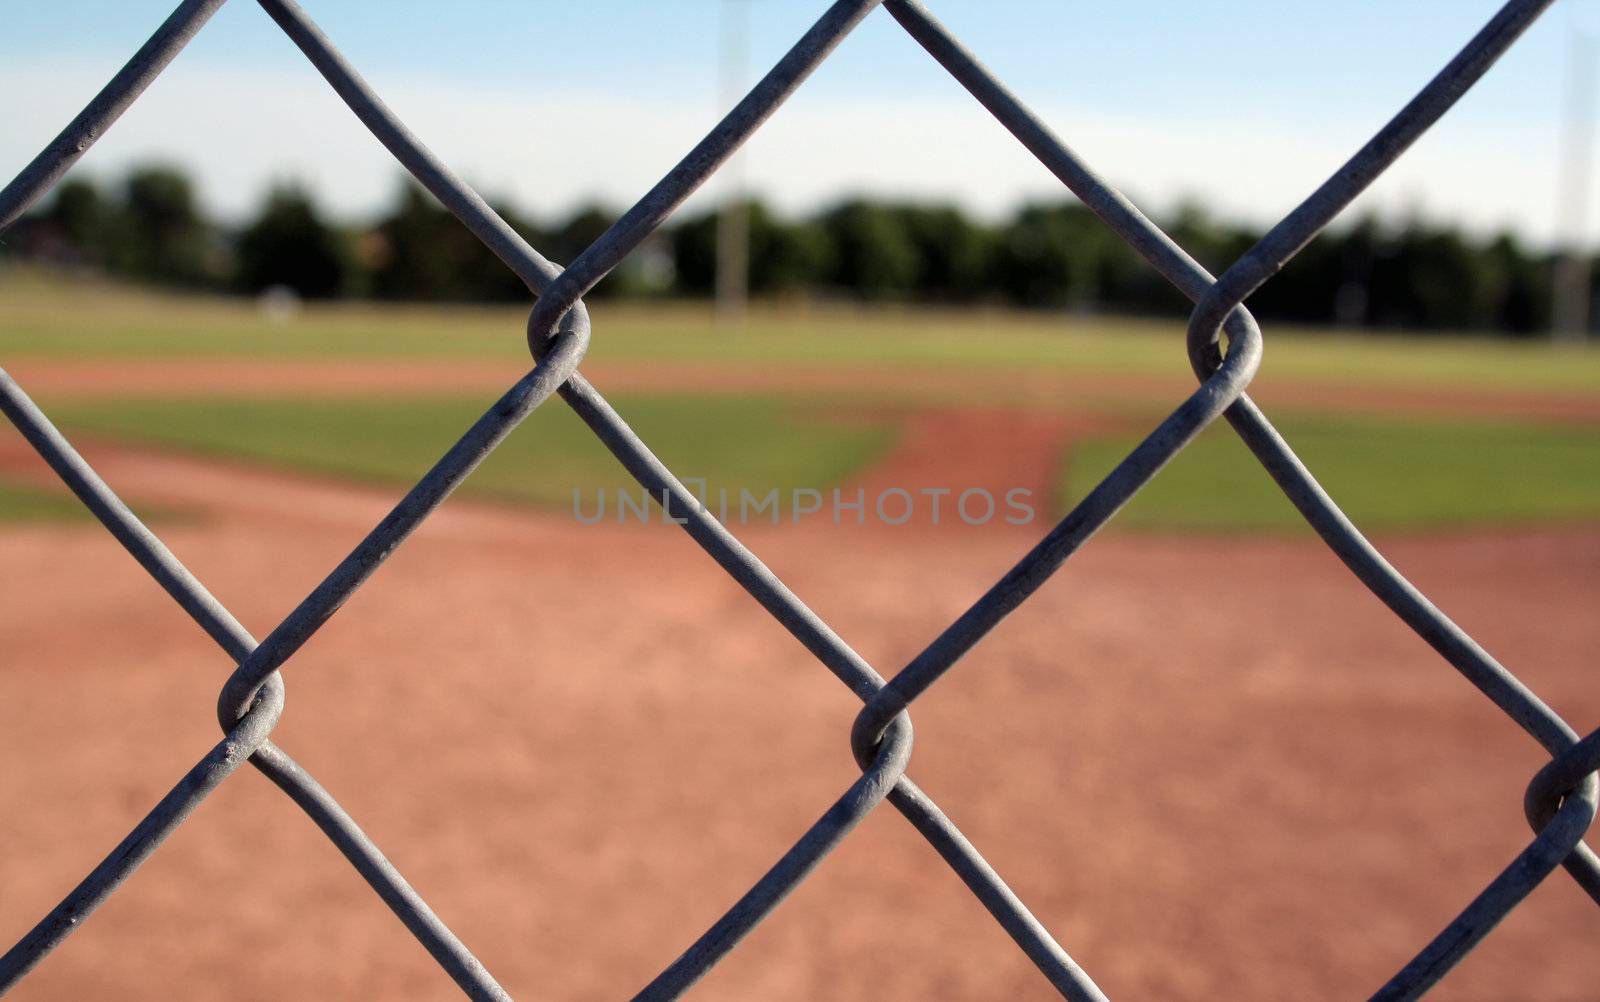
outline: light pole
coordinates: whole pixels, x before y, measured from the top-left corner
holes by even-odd
[[[715,245],[715,316],[719,323],[738,322],[744,315],[748,298],[749,247],[749,220],[741,154],[735,153],[721,171],[722,201],[717,220]],[[723,109],[730,107],[743,96],[747,74],[749,29],[749,0],[723,0],[721,30],[722,49],[721,96]]]
[[[1570,40],[1563,117],[1555,225],[1556,253],[1554,262],[1552,324],[1555,341],[1580,344],[1587,338],[1591,312],[1590,261],[1587,244],[1588,204],[1592,185],[1596,36],[1593,24],[1600,4],[1591,3],[1587,9],[1576,0],[1568,7]]]

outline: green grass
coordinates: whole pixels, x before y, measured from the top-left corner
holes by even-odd
[[[0,523],[30,522],[89,522],[93,516],[64,488],[53,490],[39,487],[9,478],[0,477]]]
[[[1161,387],[1192,387],[1184,356],[1182,323],[982,310],[757,306],[737,328],[717,327],[703,304],[595,304],[592,361],[650,366],[831,366],[875,377],[766,399],[693,394],[623,396],[618,407],[676,472],[735,490],[830,486],[874,460],[893,438],[893,414],[909,406],[1038,405],[1104,413],[1143,414],[1173,403]],[[167,359],[320,360],[505,361],[507,384],[527,362],[522,307],[320,305],[286,323],[269,321],[247,301],[166,294],[12,271],[0,274],[0,362],[59,359],[163,361]],[[1600,430],[1517,424],[1454,425],[1395,417],[1331,418],[1276,410],[1289,440],[1357,521],[1379,530],[1586,519],[1600,516]],[[256,399],[139,399],[121,400],[49,399],[46,410],[70,431],[395,485],[413,483],[488,404],[488,396],[389,400],[378,386],[356,398]],[[1294,381],[1390,388],[1398,399],[1412,386],[1591,398],[1600,391],[1600,348],[1563,349],[1479,338],[1373,336],[1269,327],[1260,384],[1274,384],[1290,402]],[[1118,521],[1121,525],[1222,530],[1295,528],[1298,517],[1235,438],[1218,426],[1178,458]],[[631,486],[625,473],[564,405],[544,406],[468,480],[467,493],[521,503],[570,505],[573,490]],[[1064,497],[1078,497],[1134,443],[1132,437],[1091,440],[1075,449],[1062,479]],[[1071,374],[1148,376],[1153,390],[1084,378],[1055,398],[1013,389],[1009,379]],[[971,381],[895,377],[984,372],[991,378]],[[826,418],[827,409],[872,418]]]
[[[1600,430],[1527,424],[1456,423],[1300,416],[1278,422],[1280,432],[1344,511],[1364,530],[1384,531],[1570,522],[1600,517]],[[1219,421],[1174,459],[1114,520],[1113,525],[1135,529],[1223,531],[1311,531],[1230,427]],[[1068,503],[1078,500],[1138,442],[1136,435],[1087,440],[1073,447],[1062,472],[1060,497]]]
[[[973,309],[805,307],[756,307],[738,327],[718,328],[703,304],[594,304],[594,339],[589,357],[598,362],[669,361],[698,364],[833,364],[889,369],[1048,371],[1155,375],[1187,379],[1183,322]],[[400,306],[351,303],[313,305],[289,323],[269,321],[248,301],[161,293],[8,271],[0,275],[0,365],[17,358],[350,358],[526,360],[524,307]],[[1481,338],[1376,336],[1312,331],[1269,325],[1263,378],[1579,393],[1600,391],[1600,349],[1570,349]]]
[[[48,409],[59,426],[75,434],[259,462],[287,469],[407,487],[417,480],[493,401],[479,397],[405,399],[237,399],[85,401],[52,403]],[[891,442],[894,430],[884,423],[849,422],[759,399],[640,396],[612,401],[617,409],[681,478],[704,477],[713,488],[766,490],[831,486],[875,459]],[[594,490],[637,487],[617,461],[565,405],[553,400],[535,411],[464,483],[463,493],[493,500],[571,507],[574,488],[583,491],[584,511],[593,512]]]

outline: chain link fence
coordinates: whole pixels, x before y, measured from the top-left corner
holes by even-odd
[[[509,997],[331,796],[269,737],[284,708],[283,665],[519,422],[553,395],[561,398],[700,546],[864,703],[849,737],[863,773],[723,917],[639,993],[639,999],[676,998],[724,956],[885,799],[921,833],[1056,989],[1073,1001],[1106,997],[907,772],[912,746],[911,705],[1040,586],[1182,448],[1218,416],[1228,422],[1323,541],[1380,600],[1552,756],[1528,784],[1523,809],[1535,837],[1374,999],[1415,999],[1433,986],[1559,865],[1600,905],[1600,858],[1582,841],[1600,799],[1600,730],[1583,738],[1391,567],[1325,493],[1245,392],[1260,362],[1263,335],[1243,304],[1454,104],[1554,0],[1511,1],[1371,140],[1219,277],[1208,273],[1070,149],[918,2],[891,0],[880,5],[1075,195],[1195,304],[1188,328],[1188,353],[1200,385],[1010,571],[888,681],[859,656],[708,512],[578,371],[591,335],[582,297],[646,238],[779,107],[879,0],[835,2],[729,114],[621,219],[564,269],[541,256],[410,133],[293,0],[258,0],[362,122],[399,162],[529,286],[536,299],[527,328],[535,366],[496,401],[394,508],[262,642],[252,636],[125,506],[9,375],[0,370],[0,409],[118,541],[238,665],[222,689],[217,710],[224,736],[71,892],[0,959],[0,994],[14,986],[67,937],[227,778],[248,760],[305,811],[459,986],[474,1000]],[[101,136],[225,1],[185,0],[130,61],[49,146],[0,192],[0,229],[17,220]]]

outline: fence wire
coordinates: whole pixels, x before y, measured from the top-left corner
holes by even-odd
[[[1063,997],[1081,1002],[1106,997],[907,772],[912,744],[911,705],[1042,584],[1184,446],[1219,415],[1228,422],[1319,536],[1373,594],[1548,752],[1552,759],[1529,781],[1523,807],[1535,837],[1373,1000],[1416,999],[1440,980],[1559,864],[1600,905],[1600,858],[1582,841],[1600,800],[1600,729],[1583,738],[1397,572],[1340,511],[1245,392],[1260,363],[1263,336],[1244,302],[1331,221],[1466,92],[1554,0],[1511,0],[1385,127],[1220,276],[1212,276],[1079,157],[916,0],[838,0],[680,163],[565,269],[542,257],[405,127],[293,0],[257,0],[361,121],[411,174],[526,283],[535,298],[526,333],[535,365],[485,412],[391,511],[266,638],[258,643],[117,497],[9,375],[0,370],[0,409],[107,529],[237,665],[219,694],[218,717],[224,736],[56,907],[0,958],[0,995],[14,986],[67,937],[225,780],[248,760],[305,811],[465,993],[475,999],[508,999],[506,991],[433,912],[340,805],[269,737],[285,706],[281,668],[531,410],[557,394],[699,545],[863,703],[849,737],[862,774],[725,915],[637,994],[642,999],[676,998],[726,955],[884,799],[922,834]],[[1194,303],[1186,346],[1200,385],[1012,569],[887,682],[706,510],[578,371],[591,335],[582,297],[648,236],[782,105],[855,25],[879,5],[1076,196]],[[63,132],[0,192],[0,230],[17,220],[97,141],[225,1],[185,0]]]

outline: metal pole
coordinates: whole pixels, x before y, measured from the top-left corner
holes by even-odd
[[[722,171],[722,202],[717,221],[716,238],[715,314],[719,323],[733,323],[743,318],[748,300],[749,248],[749,226],[747,196],[740,155],[734,154]],[[744,95],[748,72],[749,0],[723,0],[721,26],[722,55],[719,103],[725,108]]]
[[[1595,38],[1573,21],[1571,25],[1555,221],[1556,255],[1554,262],[1552,324],[1555,341],[1581,344],[1587,337],[1591,313],[1591,266],[1586,244],[1588,205],[1591,183],[1594,128]]]

